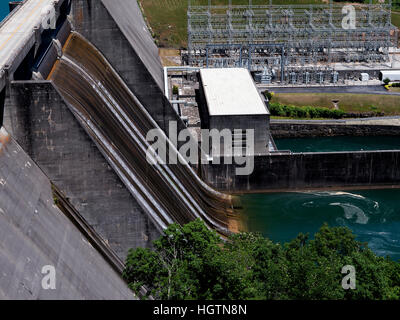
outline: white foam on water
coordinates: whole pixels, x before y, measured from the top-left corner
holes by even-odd
[[[308,201],[310,202],[303,203],[302,206],[305,207],[313,207],[314,205],[314,201]]]
[[[321,192],[317,192],[314,194],[318,195],[327,196],[346,196],[359,199],[366,199],[364,196],[352,193],[347,192],[335,191],[325,191]]]
[[[344,211],[344,215],[347,220],[354,219],[352,218],[356,217],[356,219],[355,223],[362,224],[367,224],[369,220],[369,217],[365,214],[363,210],[358,207],[348,203],[330,203],[329,205],[333,206],[337,206],[341,207]]]

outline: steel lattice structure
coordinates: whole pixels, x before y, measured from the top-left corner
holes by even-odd
[[[249,0],[248,5],[232,5],[232,0],[227,0],[227,5],[213,5],[211,0],[207,6],[196,6],[189,0],[188,15],[188,61],[190,65],[202,67],[248,67],[251,71],[264,70],[280,73],[281,81],[288,77],[291,69],[299,69],[331,68],[333,63],[354,63],[359,62],[378,63],[388,61],[388,48],[397,46],[397,29],[391,22],[391,1],[380,1],[376,3],[371,0],[368,4],[352,5],[355,10],[356,24],[354,29],[342,27],[346,14],[343,3],[330,3],[319,5],[273,5],[272,0],[266,0],[266,5],[255,5]]]

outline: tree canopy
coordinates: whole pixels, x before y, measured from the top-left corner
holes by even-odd
[[[138,293],[142,285],[148,289],[148,294],[157,299],[197,299],[201,300],[212,299],[218,300],[255,299],[368,299],[400,299],[400,264],[389,259],[377,256],[365,244],[358,242],[349,228],[323,225],[311,240],[308,235],[300,234],[292,241],[283,245],[275,243],[259,234],[243,233],[232,235],[227,241],[223,241],[214,231],[209,230],[200,219],[183,226],[171,224],[160,239],[155,241],[153,250],[140,248],[129,251],[126,261],[126,268],[123,275],[134,292]],[[345,265],[353,265],[356,272],[356,289],[343,290],[342,280],[345,275],[340,272]]]

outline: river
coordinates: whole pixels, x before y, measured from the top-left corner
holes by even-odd
[[[332,226],[345,226],[350,228],[354,233],[359,241],[367,242],[369,247],[377,254],[383,256],[389,255],[395,260],[400,260],[400,189],[385,189],[381,190],[370,190],[338,192],[331,191],[259,194],[251,194],[242,196],[242,200],[246,213],[247,225],[250,231],[260,232],[272,240],[283,243],[294,239],[299,232],[308,233],[313,236],[325,222]],[[279,148],[296,152],[362,150],[393,149],[400,149],[400,137],[333,137],[331,138],[279,139],[275,141]]]
[[[290,150],[293,152],[313,152],[350,151],[387,150],[396,150],[400,149],[400,137],[396,136],[381,136],[355,137],[340,136],[336,137],[301,138],[276,139],[274,140],[279,150]]]
[[[9,6],[8,1],[0,1],[0,21],[1,21],[6,17],[9,12]]]

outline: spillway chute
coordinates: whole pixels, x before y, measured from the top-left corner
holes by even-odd
[[[172,222],[184,224],[197,218],[203,219],[209,227],[224,235],[230,234],[229,221],[234,215],[233,204],[234,200],[232,196],[218,192],[201,180],[194,170],[186,161],[136,97],[99,51],[78,33],[72,32],[64,47],[63,55],[52,71],[50,79],[78,120],[131,193],[139,202],[159,228],[163,230]],[[146,138],[147,133],[156,128],[165,135],[167,155],[171,153],[179,158],[178,164],[163,164],[158,161],[151,165],[146,158],[146,151],[151,147]]]

